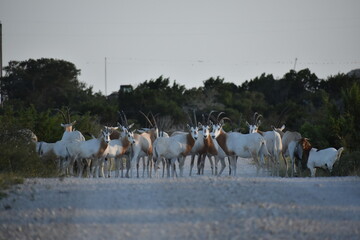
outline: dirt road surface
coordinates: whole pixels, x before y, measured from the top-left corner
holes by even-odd
[[[151,239],[321,239],[360,239],[360,177],[305,178],[257,177],[253,167],[249,162],[243,161],[239,164],[237,177],[215,177],[207,170],[204,176],[196,176],[173,179],[151,178],[138,178],[125,179],[121,178],[99,179],[58,178],[50,179],[27,179],[24,184],[13,187],[9,192],[9,197],[0,201],[0,240],[15,239]]]

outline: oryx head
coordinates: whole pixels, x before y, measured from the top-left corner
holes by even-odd
[[[126,136],[129,142],[131,142],[133,145],[135,143],[134,132],[135,131],[127,130],[126,132]]]
[[[221,132],[223,124],[223,122],[215,124],[212,125],[212,130],[210,134],[210,136],[214,139],[216,139],[219,135]]]
[[[61,127],[63,127],[66,132],[72,132],[73,130],[73,126],[75,125],[76,121],[71,122],[70,115],[70,110],[67,106],[66,111],[67,111],[66,114],[61,110],[59,109],[55,109],[59,112],[60,112],[63,117],[65,123],[61,123]]]
[[[135,131],[131,131],[132,126],[133,128],[134,123],[131,124],[127,126],[124,126],[119,123],[118,124],[119,127],[122,131],[122,137],[127,138],[129,142],[134,143],[135,143],[134,132]]]
[[[194,140],[197,140],[198,136],[198,131],[199,131],[197,126],[190,126],[188,123],[187,126],[191,135]]]
[[[198,123],[199,131],[200,129],[204,139],[207,139],[210,135],[210,126],[208,125],[203,125],[200,123]]]
[[[308,168],[306,167],[309,155],[309,152],[311,149],[312,148],[311,143],[310,143],[308,138],[301,138],[298,142],[296,147],[295,152],[301,161],[301,165],[303,169],[304,169]]]
[[[251,124],[250,125],[247,121],[246,123],[249,128],[249,133],[255,133],[257,132],[259,127],[261,123],[260,117],[261,119],[262,115],[257,113],[258,112],[255,112],[253,118],[253,123]]]
[[[101,131],[102,135],[103,138],[106,143],[109,143],[111,139],[110,140],[110,136],[112,132],[113,131],[109,128],[105,127],[104,130]]]

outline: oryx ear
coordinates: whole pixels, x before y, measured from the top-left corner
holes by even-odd
[[[187,128],[190,129],[191,129],[190,125],[188,124],[187,123]]]
[[[76,124],[76,120],[72,122],[71,125],[75,125]]]
[[[285,125],[281,125],[283,126],[279,129],[282,131],[285,129]]]
[[[198,128],[202,128],[203,126],[199,121],[198,124]]]
[[[66,127],[65,124],[61,124],[60,123],[61,127]]]
[[[249,128],[251,126],[246,120],[246,124]]]
[[[133,123],[129,125],[128,127],[129,131],[134,125],[134,123]]]

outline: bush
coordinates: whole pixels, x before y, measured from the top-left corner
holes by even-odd
[[[346,153],[336,162],[334,166],[333,175],[340,176],[356,175],[360,176],[360,151],[355,151],[350,153]]]
[[[56,173],[56,164],[54,158],[44,159],[40,159],[35,150],[35,143],[25,136],[20,134],[18,130],[7,130],[0,134],[0,173],[5,174],[13,174],[18,175],[24,177],[43,177],[54,176]]]

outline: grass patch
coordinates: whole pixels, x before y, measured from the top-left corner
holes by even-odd
[[[36,152],[36,148],[35,143],[24,137],[16,135],[18,131],[12,130],[14,131],[8,130],[0,135],[0,174],[12,174],[17,176],[28,177],[44,177],[53,176],[57,174],[57,168],[54,156],[44,158],[40,158]]]
[[[340,161],[335,162],[334,167],[333,175],[338,176],[360,176],[360,151],[356,151],[349,153],[345,152],[339,160]]]
[[[34,142],[24,136],[19,135],[17,130],[3,130],[0,135],[0,198],[6,197],[4,190],[8,189],[11,185],[20,184],[24,183],[24,178],[39,177],[52,177],[57,175],[57,167],[54,156],[52,156],[45,158],[40,158],[36,152],[36,147]]]
[[[1,175],[0,173],[0,199],[7,197],[7,194],[3,191],[10,188],[11,186],[19,184],[23,184],[24,182],[24,178],[11,174],[6,174],[2,173]]]

